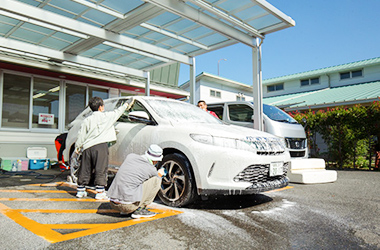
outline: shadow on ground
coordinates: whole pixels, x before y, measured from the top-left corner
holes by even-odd
[[[256,194],[254,195],[240,195],[228,196],[222,195],[208,196],[206,200],[199,198],[193,203],[186,206],[186,208],[194,209],[209,210],[220,210],[229,209],[227,210],[241,209],[256,206],[267,203],[272,201],[273,199],[263,194]],[[163,204],[159,198],[156,198],[154,203]]]
[[[40,184],[49,183],[53,182],[66,181],[69,171],[61,172],[60,173],[60,169],[54,165],[50,169],[46,170],[39,170],[17,171],[8,171],[0,170],[0,187],[9,187],[25,185],[34,184]]]

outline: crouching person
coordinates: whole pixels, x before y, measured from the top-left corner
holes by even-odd
[[[110,198],[110,204],[113,209],[120,211],[122,215],[131,214],[132,218],[152,217],[156,215],[156,213],[150,211],[145,207],[152,203],[158,192],[161,186],[161,177],[165,175],[165,169],[161,168],[158,172],[155,166],[163,157],[162,155],[163,151],[158,145],[152,144],[143,156],[132,153],[128,155],[120,167],[108,191],[108,195]]]

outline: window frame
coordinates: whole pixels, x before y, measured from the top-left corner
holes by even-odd
[[[218,98],[221,99],[222,98],[221,95],[221,91],[216,90],[214,89],[210,89],[210,97]],[[214,95],[212,94],[214,91]]]
[[[300,87],[304,87],[311,86],[313,85],[320,84],[320,77],[314,77],[312,78],[304,79],[300,79]],[[303,82],[306,83],[307,81],[307,84],[302,84]],[[313,81],[314,81],[316,80],[318,81],[313,83]]]
[[[31,80],[32,84],[31,93],[30,112],[29,123],[29,129],[33,131],[58,131],[62,120],[61,112],[61,98],[62,80],[60,79],[45,77],[41,77],[36,75],[32,75]],[[58,109],[57,128],[53,128],[33,127],[36,123],[33,122],[34,111],[35,105],[34,106],[35,101],[33,97],[34,97],[34,92],[36,84],[36,79],[40,80],[44,80],[51,81],[58,83],[59,90],[58,95]],[[38,123],[37,121],[37,125],[38,127]],[[38,80],[37,83],[39,84]]]
[[[363,69],[358,69],[356,70],[352,70],[343,72],[339,72],[340,79],[341,81],[344,80],[351,79],[355,78],[364,77]],[[344,74],[347,75],[347,73],[349,77],[342,78],[343,73]],[[360,72],[360,75],[357,75],[353,76],[353,73],[358,73],[356,72]]]
[[[236,104],[232,103],[227,105],[227,119],[232,122],[239,123],[253,123],[253,120],[251,119],[254,114],[254,110],[247,104],[241,103]],[[236,116],[236,119],[232,118],[231,117],[231,113]],[[241,111],[237,113],[235,112],[231,112],[231,110],[233,111],[238,110]],[[243,114],[244,118],[245,119],[240,119]],[[242,111],[249,111],[244,113]]]
[[[279,91],[286,89],[284,87],[284,83],[279,83],[277,84],[267,85],[267,93]],[[275,89],[273,90],[269,90],[270,87],[272,87]],[[281,85],[281,89],[277,89],[279,85],[280,87]]]
[[[58,133],[62,132],[67,131],[66,118],[66,88],[68,84],[72,85],[81,86],[85,87],[85,106],[82,110],[86,107],[89,99],[89,94],[90,88],[103,89],[107,91],[108,99],[110,96],[110,87],[97,85],[89,83],[62,79],[58,77],[51,77],[38,74],[29,73],[18,71],[11,70],[0,68],[0,131],[4,131],[27,132]],[[27,124],[27,127],[22,128],[10,127],[4,127],[2,122],[4,98],[4,74],[8,74],[17,76],[28,77],[29,79],[29,95],[28,108],[29,112]],[[59,87],[60,87],[58,96],[58,113],[57,128],[33,128],[33,94],[35,78],[49,80],[57,82]]]

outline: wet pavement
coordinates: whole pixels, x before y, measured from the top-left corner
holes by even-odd
[[[109,203],[95,200],[93,192],[85,199],[75,199],[75,186],[68,185],[65,181],[68,172],[63,173],[53,167],[49,170],[39,170],[29,174],[20,175],[0,174],[0,244],[2,249],[222,249],[380,249],[380,191],[379,172],[338,171],[338,180],[334,183],[311,185],[293,184],[283,189],[252,196],[225,196],[211,197],[207,200],[200,201],[187,208],[172,208],[163,206],[158,199],[150,208],[159,214],[156,218],[135,220],[121,215],[110,208]]]

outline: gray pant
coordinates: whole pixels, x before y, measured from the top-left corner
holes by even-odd
[[[121,212],[128,213],[133,213],[136,209],[140,207],[144,207],[152,203],[158,192],[161,186],[161,178],[157,177],[151,177],[151,178],[144,182],[143,185],[143,192],[141,201],[130,204],[118,204],[111,201],[110,200],[110,204],[112,208]]]
[[[82,156],[81,165],[78,171],[78,185],[83,186],[88,185],[91,179],[92,173],[95,172],[95,177],[94,184],[97,186],[106,186],[107,184],[108,157],[108,147],[107,143],[100,143],[102,144],[95,145],[83,151]]]

